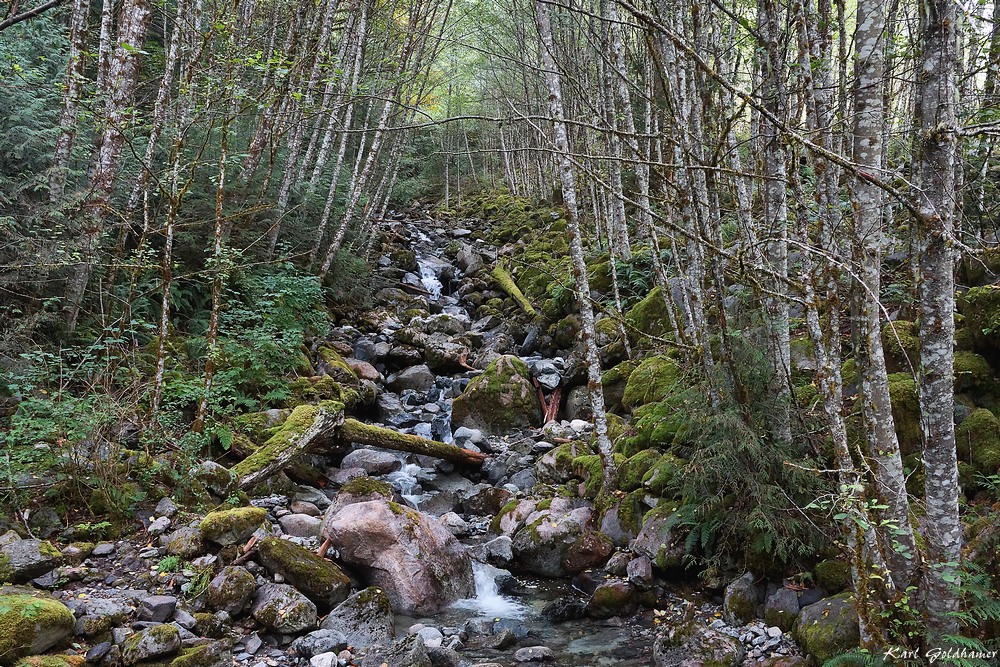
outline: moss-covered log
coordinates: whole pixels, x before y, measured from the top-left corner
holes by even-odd
[[[284,423],[273,436],[252,454],[232,468],[240,489],[248,489],[288,466],[298,455],[310,448],[318,446],[333,439],[336,433],[336,429],[344,420],[344,405],[330,400],[317,405],[302,405],[295,408]]]
[[[414,435],[404,434],[389,429],[366,424],[353,419],[346,419],[338,429],[341,437],[352,442],[371,445],[383,448],[440,458],[457,464],[476,467],[482,465],[486,457],[481,453]]]
[[[538,313],[515,283],[511,275],[505,269],[500,266],[495,266],[491,272],[491,276],[495,279],[502,289],[518,303],[526,313],[534,317]]]

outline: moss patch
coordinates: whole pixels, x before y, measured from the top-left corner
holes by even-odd
[[[680,388],[682,377],[682,373],[676,361],[665,355],[658,355],[645,359],[629,376],[622,399],[623,406],[632,409],[650,403],[659,402]]]
[[[919,352],[920,348],[916,325],[911,321],[899,320],[883,324],[881,334],[887,369],[891,372],[911,372],[919,366]]]
[[[75,616],[66,606],[54,599],[30,594],[0,595],[0,664],[10,664],[24,656],[41,653],[60,643],[72,633],[75,623]]]
[[[644,477],[650,469],[659,462],[661,455],[659,451],[652,449],[644,450],[625,460],[618,469],[618,480],[617,485],[619,490],[628,491],[634,491],[642,486]]]
[[[977,393],[991,393],[995,386],[993,370],[985,358],[973,352],[960,351],[955,353],[954,357],[955,389],[956,393],[971,391]]]
[[[981,408],[975,410],[956,427],[956,438],[957,452],[960,459],[965,462],[970,463],[981,473],[989,475],[1000,471],[1000,421],[993,413],[986,409]]]
[[[347,494],[354,496],[376,496],[391,500],[394,496],[393,488],[390,484],[367,476],[362,476],[350,480],[341,487],[341,492]]]
[[[653,289],[640,301],[633,306],[625,315],[626,330],[630,337],[641,345],[649,336],[662,337],[670,332],[670,322],[661,288],[658,286]]]
[[[912,376],[908,373],[895,373],[888,376],[890,396],[895,427],[899,442],[901,453],[905,455],[922,450],[922,436],[920,424],[920,414],[918,398],[915,383]]]
[[[205,540],[215,542],[224,546],[241,542],[247,539],[262,524],[266,517],[266,509],[254,507],[242,507],[233,509],[214,512],[207,515],[200,524],[201,537]]]
[[[831,593],[838,593],[848,588],[851,583],[851,576],[850,567],[847,561],[828,559],[820,562],[815,566],[814,571],[817,583]]]
[[[530,381],[530,372],[526,364],[517,357],[507,355],[494,360],[481,375],[473,380],[464,391],[453,403],[453,423],[473,427],[492,433],[501,433],[520,427],[539,425],[542,415],[537,393]]]
[[[84,656],[56,655],[51,656],[33,656],[21,659],[13,667],[81,667],[86,664],[86,660]]]

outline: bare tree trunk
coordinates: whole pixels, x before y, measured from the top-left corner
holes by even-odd
[[[69,50],[62,109],[59,120],[60,134],[55,145],[51,170],[49,176],[50,202],[55,206],[59,205],[63,196],[68,175],[70,160],[77,133],[77,120],[81,93],[84,80],[85,54],[87,47],[87,28],[90,0],[75,0],[70,21]]]
[[[598,450],[603,466],[605,489],[612,489],[615,476],[615,468],[611,443],[609,438],[603,393],[599,352],[596,345],[595,322],[580,227],[579,214],[577,206],[575,177],[564,116],[560,76],[554,60],[554,45],[548,10],[544,0],[534,0],[536,24],[539,36],[542,67],[549,94],[549,111],[552,120],[555,149],[557,154],[564,201],[568,216],[567,232],[578,302],[582,318],[581,336],[588,372],[588,391],[593,411]]]
[[[955,173],[958,144],[956,105],[956,7],[947,0],[928,0],[920,4],[921,52],[918,69],[918,126],[920,133],[919,190],[919,249],[921,274],[920,293],[920,354],[919,393],[924,444],[927,560],[924,600],[929,646],[939,646],[943,635],[958,633],[959,583],[962,537],[958,500],[959,491],[954,424],[954,265]]]
[[[853,249],[856,277],[854,281],[858,339],[857,362],[862,379],[860,397],[877,494],[886,508],[884,518],[892,522],[897,535],[885,534],[883,540],[897,539],[902,548],[899,552],[889,550],[887,558],[896,590],[904,590],[913,579],[917,559],[901,457],[891,409],[887,373],[881,339],[881,315],[880,292],[882,247],[883,243],[882,214],[884,196],[881,190],[861,178],[851,178],[851,195],[854,218]],[[880,0],[862,0],[858,5],[858,26],[856,37],[853,146],[852,155],[854,161],[869,173],[879,174],[883,167],[882,127],[887,122],[883,101],[885,12]]]
[[[95,253],[104,229],[105,221],[110,212],[110,201],[117,174],[121,152],[125,139],[124,129],[130,113],[140,65],[139,56],[151,18],[150,0],[125,0],[122,10],[122,20],[107,80],[110,86],[102,135],[90,183],[91,193],[81,212],[84,223],[81,242],[81,260],[73,272],[67,285],[65,310],[68,330],[74,331],[95,261]]]

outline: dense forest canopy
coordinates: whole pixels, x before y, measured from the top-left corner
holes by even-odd
[[[312,396],[350,403],[347,389],[306,387],[318,345],[334,324],[363,327],[381,289],[397,287],[388,265],[419,271],[400,247],[399,220],[424,217],[494,242],[494,266],[458,294],[498,293],[473,304],[479,316],[505,319],[519,340],[544,332],[536,348],[577,357],[594,427],[588,491],[599,507],[625,496],[629,465],[651,450],[689,472],[657,487],[704,572],[769,558],[790,572],[823,551],[847,563],[863,647],[995,647],[1000,441],[996,377],[1000,364],[997,144],[1000,89],[1000,3],[860,0],[309,0],[17,0],[0,8],[0,359],[5,446],[3,501],[20,510],[43,498],[59,498],[70,514],[123,517],[150,498],[123,450],[173,456],[173,470],[241,451],[239,419]],[[642,398],[609,391],[626,370],[649,374]],[[537,388],[546,419],[558,416],[564,395]],[[467,348],[452,370],[473,370]],[[663,372],[685,390],[663,389]],[[63,477],[25,483],[55,470]]]

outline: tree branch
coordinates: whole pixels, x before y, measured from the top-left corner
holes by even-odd
[[[19,23],[30,19],[48,10],[63,4],[66,0],[50,0],[35,8],[21,13],[6,19],[0,22],[0,32]]]

